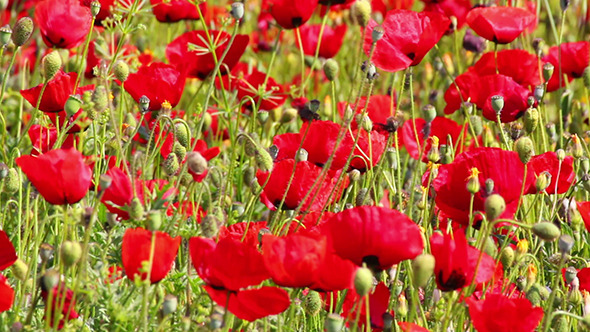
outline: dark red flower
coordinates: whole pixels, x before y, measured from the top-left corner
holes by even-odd
[[[495,332],[499,331],[512,332],[534,332],[542,319],[544,314],[542,307],[533,307],[529,300],[525,298],[512,299],[500,294],[487,294],[484,300],[476,300],[470,297],[466,301],[469,307],[469,313],[474,326],[478,332]]]
[[[321,57],[326,59],[335,57],[342,45],[344,40],[344,37],[347,31],[347,26],[343,24],[333,28],[326,25],[323,32],[318,55]],[[313,25],[303,25],[300,29],[301,43],[304,53],[309,56],[315,56],[316,49],[318,44],[319,36],[322,25],[320,24]]]
[[[335,187],[340,171],[329,171],[326,175],[320,178],[323,169],[308,161],[295,162],[295,159],[286,159],[274,164],[272,172],[266,172],[258,171],[256,176],[259,184],[264,187],[263,193],[261,195],[261,200],[269,209],[277,209],[285,195],[283,209],[289,209],[294,210],[302,203],[302,211],[313,211],[320,210],[327,204],[339,198],[343,190],[348,184],[347,180],[340,184],[338,188],[333,195],[330,195]],[[292,181],[291,178],[294,170]],[[306,194],[311,191],[311,194]]]
[[[13,245],[5,231],[0,230],[0,271],[1,271],[9,267],[16,261],[18,257],[17,257],[15,249]]]
[[[567,156],[564,160],[560,162],[555,152],[547,152],[540,155],[533,156],[527,166],[530,173],[532,171],[536,178],[537,177],[546,171],[550,178],[549,186],[545,189],[548,194],[562,194],[569,190],[575,179],[575,174],[573,166],[573,156]],[[535,187],[535,183],[531,183],[528,192],[530,194],[534,194],[538,192]]]
[[[493,258],[488,255],[469,245],[465,236],[462,230],[456,230],[452,235],[444,233],[434,233],[430,239],[431,252],[435,259],[435,267],[434,272],[438,288],[443,291],[448,291],[457,290],[470,285],[473,281],[477,284],[487,283],[493,277],[496,269],[496,264]]]
[[[77,74],[73,72],[69,73],[65,73],[61,70],[48,82],[40,102],[39,109],[44,112],[59,112],[63,110],[65,104],[69,97],[73,92]],[[38,86],[28,89],[20,91],[21,95],[34,107],[37,105],[43,84],[38,85]],[[94,89],[94,85],[87,86],[78,88],[77,93],[80,93],[85,91]]]
[[[265,286],[257,289],[253,289],[241,290],[237,292],[233,291],[219,290],[209,286],[204,286],[205,289],[213,301],[227,309],[238,318],[252,322],[258,319],[271,315],[276,315],[286,310],[290,305],[290,299],[288,293],[282,288]]]
[[[232,36],[225,31],[209,30],[208,33],[212,41],[209,42],[206,31],[201,30],[184,33],[172,41],[166,48],[166,57],[170,63],[174,64],[185,71],[188,77],[194,77],[202,80],[209,76],[214,69],[216,65],[215,61],[220,59],[225,51]],[[223,74],[229,72],[238,62],[245,50],[249,42],[248,35],[237,34],[219,70]],[[213,48],[215,57],[211,51]]]
[[[590,42],[585,41],[564,43],[559,46],[561,50],[561,74],[566,75],[568,81],[582,77],[585,68],[589,66],[590,58]],[[549,92],[554,91],[560,88],[560,77],[559,50],[557,46],[551,46],[547,55],[543,57],[543,62],[548,62],[554,65],[554,72],[548,82],[547,89]],[[561,87],[565,86],[566,79],[562,75],[561,82]]]
[[[364,263],[376,270],[385,270],[404,260],[413,258],[422,253],[424,246],[421,233],[417,225],[405,215],[396,210],[372,206],[362,206],[344,210],[335,214],[330,218],[321,227],[323,231],[328,237],[337,255],[360,266]]]
[[[141,228],[134,229],[127,229],[123,237],[121,255],[125,272],[128,278],[132,280],[139,276],[144,281],[147,277],[147,264],[150,260],[152,244],[152,238],[155,243],[153,253],[151,272],[149,274],[150,282],[155,283],[165,278],[168,273],[171,269],[176,258],[181,241],[181,237],[172,238],[168,233],[156,231],[154,235],[151,231]]]
[[[53,48],[64,48],[69,49],[79,46],[85,39],[88,33],[90,33],[92,17],[90,12],[90,8],[81,5],[79,0],[44,0],[37,3],[34,16],[36,24],[39,28],[43,39],[46,45]]]
[[[16,159],[16,163],[27,176],[29,180],[44,198],[48,202],[55,205],[73,204],[79,202],[86,194],[90,188],[92,177],[92,173],[90,168],[86,163],[81,153],[74,149],[59,149],[57,150],[52,150],[40,156],[22,156]]]
[[[485,181],[490,178],[494,184],[492,193],[500,194],[506,202],[506,209],[501,218],[512,218],[517,208],[523,183],[524,171],[524,165],[520,160],[517,153],[496,148],[475,148],[475,149],[459,154],[451,164],[441,165],[438,170],[438,176],[431,182],[436,193],[435,202],[443,217],[449,218],[458,223],[465,226],[469,225],[469,215],[471,195],[466,188],[467,182],[470,176],[478,176],[481,187],[480,191],[474,195],[473,212],[476,224],[479,220],[476,212],[484,212],[484,202],[488,195],[485,188]],[[527,172],[527,184],[534,182],[534,176],[531,172]],[[525,191],[529,188],[525,185]]]
[[[139,69],[137,73],[130,74],[124,85],[125,90],[133,97],[136,102],[144,95],[149,98],[150,102],[149,107],[149,111],[160,110],[164,101],[169,102],[173,108],[178,104],[183,93],[186,79],[185,74],[177,70],[175,66],[166,64],[159,62],[155,62],[149,65],[142,65]]]
[[[285,0],[267,0],[266,3],[270,8],[270,13],[272,16],[281,27],[285,29],[293,29],[299,27],[304,24],[310,19],[318,4],[318,0],[303,0],[299,1]]]
[[[432,147],[432,138],[437,137],[439,144],[451,144],[455,149],[459,150],[461,145],[459,139],[463,126],[452,120],[442,117],[436,117],[430,124],[421,118],[411,119],[405,122],[401,128],[398,136],[399,140],[399,144],[404,146],[412,158],[417,159],[421,156],[423,162],[428,162],[428,154]],[[419,141],[419,147],[416,141],[416,131]],[[447,141],[450,135],[452,142]]]
[[[170,23],[177,22],[181,20],[197,20],[201,18],[195,4],[187,0],[150,0],[153,10],[153,12],[159,22]],[[205,1],[198,6],[202,15],[205,16],[207,8]]]
[[[285,103],[287,96],[283,91],[283,87],[277,83],[272,77],[267,77],[267,74],[254,69],[252,73],[245,75],[237,84],[237,97],[240,101],[244,101],[243,106],[249,107],[253,107],[252,103],[248,97],[251,97],[259,110],[263,110],[267,111],[275,109],[279,107]],[[264,85],[264,92],[260,91]]]
[[[55,327],[55,322],[58,317],[61,319],[57,322],[57,328],[62,329],[68,320],[76,319],[80,316],[75,309],[74,293],[71,289],[67,288],[64,282],[61,282],[51,290],[52,295],[51,298],[51,303],[47,303],[50,299],[49,292],[43,288],[41,294],[43,299],[46,303],[46,306],[45,319],[48,319],[51,327]]]
[[[528,97],[532,96],[532,92],[517,83],[510,77],[498,74],[479,77],[473,89],[472,102],[476,104],[478,108],[483,110],[482,116],[491,121],[497,121],[496,111],[493,109],[491,100],[494,95],[502,96],[504,100],[504,106],[500,114],[500,119],[502,123],[508,123],[514,121],[524,114],[528,107]]]
[[[457,29],[462,28],[466,21],[466,17],[468,13],[471,9],[472,5],[470,0],[422,0],[425,5],[423,11],[438,12],[443,14],[447,16],[448,18],[455,17],[457,21]]]
[[[12,306],[14,299],[14,291],[10,285],[9,284],[6,278],[1,273],[0,275],[0,313],[9,310]]]
[[[382,25],[385,32],[383,36],[376,44],[371,60],[377,68],[390,72],[396,72],[407,68],[419,64],[432,47],[438,42],[449,27],[450,21],[447,17],[442,14],[434,12],[416,12],[408,10],[399,9],[389,11]],[[372,44],[372,32],[377,23],[371,19],[366,28],[364,44],[364,50],[367,55],[371,52]]]
[[[473,8],[467,15],[466,19],[469,27],[482,37],[490,41],[500,44],[506,44],[511,42],[517,38],[523,31],[536,22],[536,16],[526,9],[515,7],[481,7]]]

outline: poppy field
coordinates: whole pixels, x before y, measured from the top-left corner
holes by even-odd
[[[0,0],[0,331],[218,331],[565,332],[590,331],[590,5],[588,0],[206,0]]]

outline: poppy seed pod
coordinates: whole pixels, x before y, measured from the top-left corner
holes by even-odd
[[[29,39],[33,31],[34,24],[31,18],[27,17],[23,17],[14,26],[12,35],[11,35],[13,43],[18,47],[24,45]]]
[[[7,45],[10,40],[12,32],[10,25],[6,25],[0,28],[0,46],[2,46]]]
[[[351,12],[356,22],[362,27],[366,27],[369,22],[371,18],[371,10],[372,12],[371,3],[367,0],[360,0],[354,2],[351,9]]]
[[[46,82],[52,79],[60,69],[62,66],[62,60],[60,55],[58,51],[53,51],[48,54],[44,56],[41,63],[42,67],[43,76]]]
[[[545,63],[542,68],[542,72],[544,80],[547,82],[552,77],[555,68],[553,64],[549,63]]]
[[[529,162],[532,157],[534,153],[534,145],[532,141],[529,137],[525,136],[524,136],[520,138],[515,142],[515,149],[517,152],[521,161],[525,164]]]
[[[501,112],[503,110],[504,106],[504,97],[500,95],[495,95],[491,97],[491,104],[493,109],[497,114]]]
[[[144,95],[139,98],[139,104],[141,113],[142,112],[146,112],[149,110],[150,100],[147,96]]]
[[[545,241],[550,242],[554,241],[560,236],[561,232],[557,226],[550,222],[541,222],[536,224],[532,228],[532,232],[538,237]]]
[[[504,198],[497,194],[492,194],[486,198],[484,205],[486,216],[488,220],[492,221],[498,218],[504,212],[506,208],[506,204]]]
[[[435,265],[435,259],[433,255],[427,254],[421,254],[415,258],[412,262],[413,278],[413,282],[416,287],[424,287],[427,283],[430,278],[433,274]]]
[[[91,15],[95,18],[100,13],[101,9],[101,3],[98,1],[92,1],[90,5],[91,13]]]
[[[427,104],[422,108],[423,116],[424,120],[429,123],[433,121],[436,118],[437,114],[436,108],[431,104]]]
[[[565,271],[564,278],[567,284],[571,284],[577,276],[578,271],[577,270],[575,267],[569,266]]]
[[[231,8],[230,13],[232,17],[236,20],[240,20],[243,18],[244,14],[244,4],[241,2],[235,2],[231,4]]]
[[[78,262],[82,254],[82,250],[81,246],[78,242],[70,241],[66,241],[60,245],[60,257],[65,266],[68,267],[72,266]]]
[[[369,294],[373,285],[373,274],[370,269],[365,267],[361,267],[357,269],[354,278],[354,286],[355,290],[359,296],[363,297]]]
[[[374,43],[377,43],[383,36],[385,32],[382,26],[378,25],[379,26],[375,26],[372,32],[372,36],[371,34],[373,44]]]
[[[329,81],[334,81],[337,77],[339,70],[339,66],[337,61],[333,59],[327,59],[323,66],[323,70],[326,77]]]

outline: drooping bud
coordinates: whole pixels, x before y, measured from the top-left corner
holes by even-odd
[[[67,100],[64,106],[64,109],[67,115],[67,116],[71,117],[72,116],[79,111],[82,105],[82,100],[79,95],[70,95]]]
[[[208,163],[206,159],[198,152],[189,152],[186,157],[186,161],[188,169],[192,172],[196,174],[201,174],[205,172],[208,168]]]
[[[189,134],[190,134],[187,127],[181,123],[175,123],[175,132],[177,141],[182,145],[185,149],[189,147],[190,142],[189,141]]]
[[[240,20],[243,18],[244,14],[244,4],[241,2],[237,1],[233,3],[232,3],[231,7],[230,14],[235,20]]]
[[[14,168],[10,168],[6,176],[3,180],[3,185],[4,183],[3,189],[6,193],[10,194],[18,192],[20,190],[21,182],[19,172]]]
[[[62,60],[60,55],[58,51],[53,51],[48,54],[44,56],[41,63],[42,67],[43,76],[46,82],[52,79],[62,66]]]
[[[213,214],[208,214],[202,219],[201,224],[201,229],[203,233],[204,236],[210,238],[217,236],[219,228],[222,222],[221,221],[218,217]]]
[[[433,255],[427,254],[421,254],[415,258],[412,262],[413,278],[413,282],[416,287],[424,287],[432,275],[434,270],[435,263],[435,259]]]
[[[339,70],[339,66],[337,61],[333,59],[327,59],[323,66],[323,70],[326,77],[329,81],[334,81],[337,77]],[[358,0],[355,4],[359,2],[363,2]]]
[[[65,267],[70,267],[77,263],[81,257],[82,253],[82,248],[78,242],[70,241],[66,241],[60,245],[60,257]]]
[[[473,129],[476,136],[480,135],[483,131],[483,123],[481,117],[475,115],[471,115],[470,118],[470,124]]]
[[[13,28],[13,32],[11,36],[14,44],[19,47],[25,44],[29,39],[32,34],[34,28],[34,24],[32,19],[28,17],[24,17],[19,19]]]
[[[561,232],[557,226],[550,222],[541,222],[536,224],[532,228],[532,232],[538,237],[545,241],[550,242],[554,241],[560,236]]]
[[[527,164],[530,160],[534,154],[534,145],[532,141],[529,137],[525,136],[524,136],[520,138],[515,142],[515,149],[517,152],[521,161],[525,164]]]
[[[349,172],[349,179],[351,182],[355,182],[359,181],[361,176],[361,172],[359,170],[355,169],[353,169],[353,170]]]
[[[179,162],[184,160],[186,156],[187,152],[185,147],[177,141],[176,141],[173,146],[173,152],[176,156]]]
[[[511,246],[510,248],[509,246],[503,249],[500,253],[500,260],[502,264],[505,269],[509,267],[513,264],[515,257],[515,253]]]
[[[498,218],[506,209],[506,205],[505,201],[503,197],[497,194],[492,194],[485,199],[484,206],[486,216],[488,220],[492,221]]]
[[[127,63],[121,60],[118,60],[115,64],[113,68],[113,73],[114,71],[115,78],[122,82],[126,81],[129,75],[129,67]]]
[[[365,0],[358,0],[353,3],[351,10],[353,16],[356,22],[362,27],[366,27],[370,20],[371,16],[371,12],[372,10],[370,1]]]
[[[164,165],[163,166],[165,173],[169,176],[171,176],[177,173],[180,167],[179,161],[177,155],[174,153],[170,153],[166,158],[164,161]]]
[[[356,270],[354,280],[354,284],[355,290],[359,296],[363,297],[368,294],[373,286],[373,275],[370,269],[365,267],[361,267]]]
[[[316,316],[321,311],[322,307],[322,301],[321,297],[318,292],[311,290],[310,290],[303,300],[302,305],[305,312],[310,316]]]
[[[543,65],[542,71],[543,77],[546,82],[551,78],[554,72],[554,65],[548,62]]]
[[[0,46],[4,46],[8,44],[11,38],[12,30],[9,24],[6,25],[0,28]]]

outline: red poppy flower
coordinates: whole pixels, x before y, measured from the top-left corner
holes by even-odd
[[[579,290],[582,291],[584,290],[590,292],[590,268],[583,268],[579,270],[578,269],[576,276],[578,278],[579,282]]]
[[[387,137],[377,131],[369,133],[365,130],[357,129],[352,132],[352,137],[359,137],[353,153],[354,156],[350,164],[351,168],[363,171],[370,169],[378,163],[385,149],[387,142]]]
[[[127,211],[121,209],[121,207],[125,207],[129,208],[133,198],[133,191],[130,179],[120,168],[114,167],[109,169],[106,173],[111,179],[111,183],[109,187],[105,189],[101,197],[101,201],[111,213],[116,213],[123,220],[129,219],[129,215]]]
[[[462,28],[466,21],[466,17],[468,13],[471,9],[472,5],[470,0],[422,0],[425,5],[423,10],[430,12],[438,12],[443,14],[449,18],[455,17],[457,21],[457,29]]]
[[[476,300],[470,297],[466,301],[469,307],[469,313],[475,329],[479,332],[494,332],[498,331],[513,332],[534,332],[544,316],[542,307],[533,307],[529,300],[525,298],[515,299],[511,299],[505,296],[498,294],[488,294],[484,300]]]
[[[442,117],[437,117],[429,124],[422,118],[411,119],[405,122],[400,131],[399,139],[399,144],[404,146],[412,158],[417,159],[422,156],[422,162],[428,162],[428,154],[432,147],[432,137],[437,137],[440,144],[452,144],[456,149],[460,149],[458,141],[463,127],[452,120]],[[420,150],[416,141],[416,132],[420,143]],[[447,141],[450,135],[452,142]],[[413,122],[415,122],[416,131],[415,131]]]
[[[228,46],[231,35],[223,31],[208,30],[211,40],[211,44],[208,40],[207,34],[204,30],[186,32],[175,39],[166,47],[166,57],[170,63],[174,64],[185,71],[188,77],[198,78],[202,80],[209,76],[216,66],[216,59],[220,59]],[[219,70],[223,74],[231,70],[238,62],[245,50],[249,42],[248,35],[237,34]],[[214,49],[215,58],[210,49]]]
[[[402,332],[429,332],[429,330],[416,324],[407,322],[398,322],[398,326],[399,326]]]
[[[542,173],[547,172],[550,177],[550,181],[549,186],[545,189],[548,194],[562,194],[569,190],[575,179],[575,173],[573,167],[573,156],[567,156],[563,161],[559,161],[555,152],[547,152],[540,155],[533,156],[528,164],[528,172],[532,171],[537,178]],[[535,183],[532,182],[527,193],[532,194],[538,193],[535,187]]]
[[[155,62],[149,65],[142,65],[139,69],[137,73],[130,74],[124,85],[125,90],[133,97],[136,102],[144,95],[150,99],[149,111],[160,110],[164,101],[168,101],[172,107],[176,106],[180,100],[184,89],[186,79],[185,74],[177,70],[175,66],[166,64],[159,62]]]
[[[351,262],[342,259],[334,254],[328,246],[327,239],[324,235],[308,233],[292,233],[283,238],[268,234],[263,236],[262,247],[264,262],[273,280],[277,285],[287,287],[307,287],[313,289],[325,291],[332,291],[341,290],[352,287],[352,282],[356,268]]]
[[[432,255],[435,257],[435,267],[434,272],[438,288],[443,291],[448,291],[457,290],[470,285],[472,281],[479,284],[488,282],[494,275],[496,268],[496,264],[493,258],[488,255],[469,245],[465,236],[462,230],[456,230],[452,235],[444,233],[435,233],[431,236],[430,241]],[[477,275],[474,281],[474,276],[477,272]]]
[[[246,103],[242,104],[246,107],[252,107],[252,103],[249,98],[247,101],[244,97],[251,97],[255,104],[259,106],[259,110],[263,110],[267,111],[275,109],[279,107],[285,103],[287,96],[283,91],[283,87],[277,83],[271,76],[267,78],[267,74],[254,69],[251,74],[245,75],[237,84],[237,98]],[[260,91],[264,85],[264,92],[260,92]]]
[[[188,0],[150,0],[154,14],[159,22],[170,23],[177,22],[181,20],[196,20],[200,19],[199,13],[194,4]],[[198,6],[202,15],[205,16],[207,8],[205,1]]]
[[[532,92],[517,83],[510,77],[498,74],[484,76],[479,78],[474,87],[472,98],[472,102],[476,104],[478,108],[483,110],[482,116],[491,121],[497,121],[496,111],[493,109],[491,100],[493,96],[498,95],[504,97],[504,106],[500,114],[500,119],[502,123],[507,123],[512,122],[522,116],[528,107],[528,97],[532,96]]]
[[[194,138],[190,144],[195,144],[195,149],[194,147],[193,151],[198,153],[205,158],[208,162],[214,158],[219,155],[220,151],[219,147],[215,147],[209,148],[207,144],[204,140],[199,140],[195,143]],[[195,182],[202,182],[208,174],[207,169],[202,173],[196,173],[192,170],[188,168],[188,172],[192,177]]]
[[[112,284],[118,280],[122,279],[124,275],[124,271],[122,267],[118,266],[110,266],[108,269],[108,274],[104,281],[105,284]]]
[[[69,73],[65,73],[61,70],[48,82],[40,102],[39,109],[44,112],[59,112],[63,110],[66,102],[73,91],[75,82],[77,77],[77,74],[73,72]],[[38,85],[38,86],[28,89],[20,91],[21,95],[34,107],[37,105],[43,84]],[[82,92],[94,89],[94,85],[88,85],[90,86],[80,87],[77,92]]]
[[[475,71],[479,76],[492,75],[497,73],[506,76],[510,77],[517,83],[526,88],[530,89],[542,83],[539,68],[537,56],[524,50],[514,49],[507,49],[496,52],[487,52],[469,69]]]
[[[586,228],[590,233],[590,202],[576,202],[577,206],[577,208],[584,222]],[[590,291],[590,286],[588,290]]]
[[[47,290],[43,289],[41,293],[42,297],[46,303],[46,305],[45,319],[48,319],[51,327],[54,327],[56,316],[59,315],[60,319],[57,325],[57,329],[62,329],[68,320],[76,319],[80,316],[75,309],[75,305],[74,294],[72,290],[68,288],[66,291],[66,286],[64,282],[61,282],[52,289],[51,304],[47,303],[50,297]],[[50,307],[51,312],[48,312]]]
[[[336,253],[342,258],[347,259],[360,266],[364,263],[376,270],[384,270],[404,260],[414,258],[422,252],[424,246],[421,233],[417,225],[405,215],[396,210],[372,206],[363,206],[345,210],[335,214],[320,227],[330,240]]]
[[[496,148],[475,148],[475,149],[459,154],[451,164],[441,165],[438,171],[438,176],[431,182],[436,193],[435,202],[444,217],[449,218],[462,225],[467,226],[469,222],[469,212],[471,196],[466,187],[469,177],[476,174],[479,179],[481,186],[480,191],[474,195],[473,210],[476,224],[478,221],[477,212],[483,212],[485,199],[488,195],[485,188],[485,181],[490,178],[494,183],[493,192],[502,196],[506,203],[506,211],[499,217],[511,219],[516,211],[523,183],[524,171],[524,165],[520,160],[517,153]],[[527,183],[534,183],[534,177],[532,172],[527,172]],[[474,167],[478,171],[474,174]]]
[[[561,50],[561,74],[566,75],[568,81],[582,77],[585,68],[589,66],[590,52],[590,42],[585,41],[564,43],[559,46]],[[559,89],[560,80],[559,75],[560,71],[559,58],[559,50],[557,46],[553,46],[549,50],[548,54],[543,57],[543,61],[553,64],[555,68],[553,74],[548,82],[547,91],[551,92]],[[561,87],[565,86],[565,80],[562,76],[561,83]]]
[[[0,313],[9,310],[12,306],[14,299],[14,291],[10,285],[9,284],[6,278],[1,273],[0,275]]]
[[[86,194],[90,188],[92,177],[92,173],[90,168],[86,163],[81,153],[74,149],[59,149],[57,150],[52,150],[40,156],[22,156],[16,159],[17,164],[27,176],[29,180],[44,198],[48,202],[55,205],[73,204],[79,202]]]
[[[347,25],[340,25],[334,28],[325,25],[318,55],[323,58],[329,59],[335,57],[342,46],[347,29]],[[316,25],[303,25],[300,29],[301,43],[304,53],[309,56],[315,56],[317,46],[320,32],[322,25],[317,23]]]
[[[205,289],[213,301],[224,307],[233,314],[240,319],[246,320],[251,322],[264,317],[272,315],[276,315],[285,311],[290,305],[290,299],[288,293],[284,290],[277,287],[272,287],[266,286],[256,289],[249,289],[236,292],[229,292],[225,290],[219,290],[209,286],[204,286]]]
[[[395,115],[396,107],[396,102],[388,95],[373,95],[368,98],[365,96],[361,96],[355,108],[352,105],[355,115],[362,114],[366,105],[366,112],[373,123],[373,129],[380,132],[385,135],[388,135],[393,128],[388,128],[387,122],[388,118]],[[347,104],[347,102],[339,102],[337,106],[339,113],[342,117],[345,115]],[[356,129],[358,125],[355,118],[351,124],[351,129]],[[368,105],[366,104],[368,99]]]
[[[456,77],[453,83],[449,86],[444,95],[444,99],[446,103],[444,110],[444,114],[451,114],[460,109],[463,102],[467,102],[477,90],[475,89],[479,76],[474,70],[468,70],[468,71]]]
[[[53,48],[64,48],[69,49],[79,46],[85,39],[91,28],[91,24],[92,18],[90,8],[81,5],[79,0],[44,0],[37,3],[34,16],[36,24],[39,28],[43,39],[47,46]]]
[[[257,173],[257,179],[259,184],[265,187],[261,196],[261,200],[269,209],[276,209],[280,204],[284,195],[286,196],[284,201],[283,208],[294,210],[302,203],[302,211],[313,211],[320,210],[327,204],[339,198],[341,193],[348,183],[346,177],[344,182],[340,184],[334,195],[330,196],[336,184],[340,171],[329,171],[322,179],[318,180],[322,171],[321,168],[308,161],[295,162],[293,159],[286,159],[274,164],[272,172],[263,172],[259,170]],[[295,169],[292,181],[290,181],[294,170]],[[292,183],[291,184],[287,191],[288,183]],[[312,193],[307,195],[310,190]],[[305,202],[302,201],[306,198]]]
[[[506,44],[511,42],[517,38],[523,31],[536,22],[536,15],[525,9],[516,7],[481,7],[473,8],[467,15],[466,19],[469,27],[482,37],[490,41],[500,44]]]
[[[408,9],[408,10],[412,9],[415,0],[372,0],[371,3],[372,11],[375,13],[380,13],[384,17],[389,10],[396,9]]]
[[[132,280],[138,276],[145,281],[147,277],[146,269],[145,265],[150,259],[152,244],[152,237],[155,242],[153,254],[151,271],[149,277],[152,284],[164,279],[171,269],[176,258],[181,241],[181,237],[178,236],[174,238],[164,232],[156,231],[154,237],[151,231],[141,228],[134,229],[127,229],[123,237],[122,244],[122,261],[126,275]]]
[[[390,72],[396,72],[418,64],[449,28],[450,20],[442,14],[434,12],[422,12],[418,13],[413,11],[400,9],[389,11],[382,25],[384,31],[384,35],[376,44],[371,60],[377,68]],[[377,23],[371,20],[367,26],[365,35],[364,46],[365,53],[369,55],[373,44],[372,37],[372,32]]]
[[[32,125],[28,132],[28,135],[32,143],[33,148],[30,155],[38,155],[47,152],[52,149],[55,144],[57,140],[57,129],[54,127],[49,128],[38,125]],[[66,138],[61,147],[63,149],[69,149],[74,147],[74,135],[68,134]]]
[[[13,245],[5,231],[0,230],[0,271],[1,271],[9,267],[16,261],[18,257],[17,258],[16,252]]]
[[[258,248],[260,244],[260,235],[263,230],[269,230],[268,226],[266,221],[261,221],[257,222],[239,222],[235,224],[228,226],[224,226],[220,227],[218,234],[218,239],[229,238],[236,240],[254,247]]]
[[[281,27],[285,29],[294,29],[306,23],[310,19],[318,4],[318,0],[304,0],[300,1],[282,0],[267,0],[266,3],[270,8],[270,13],[272,16]]]

